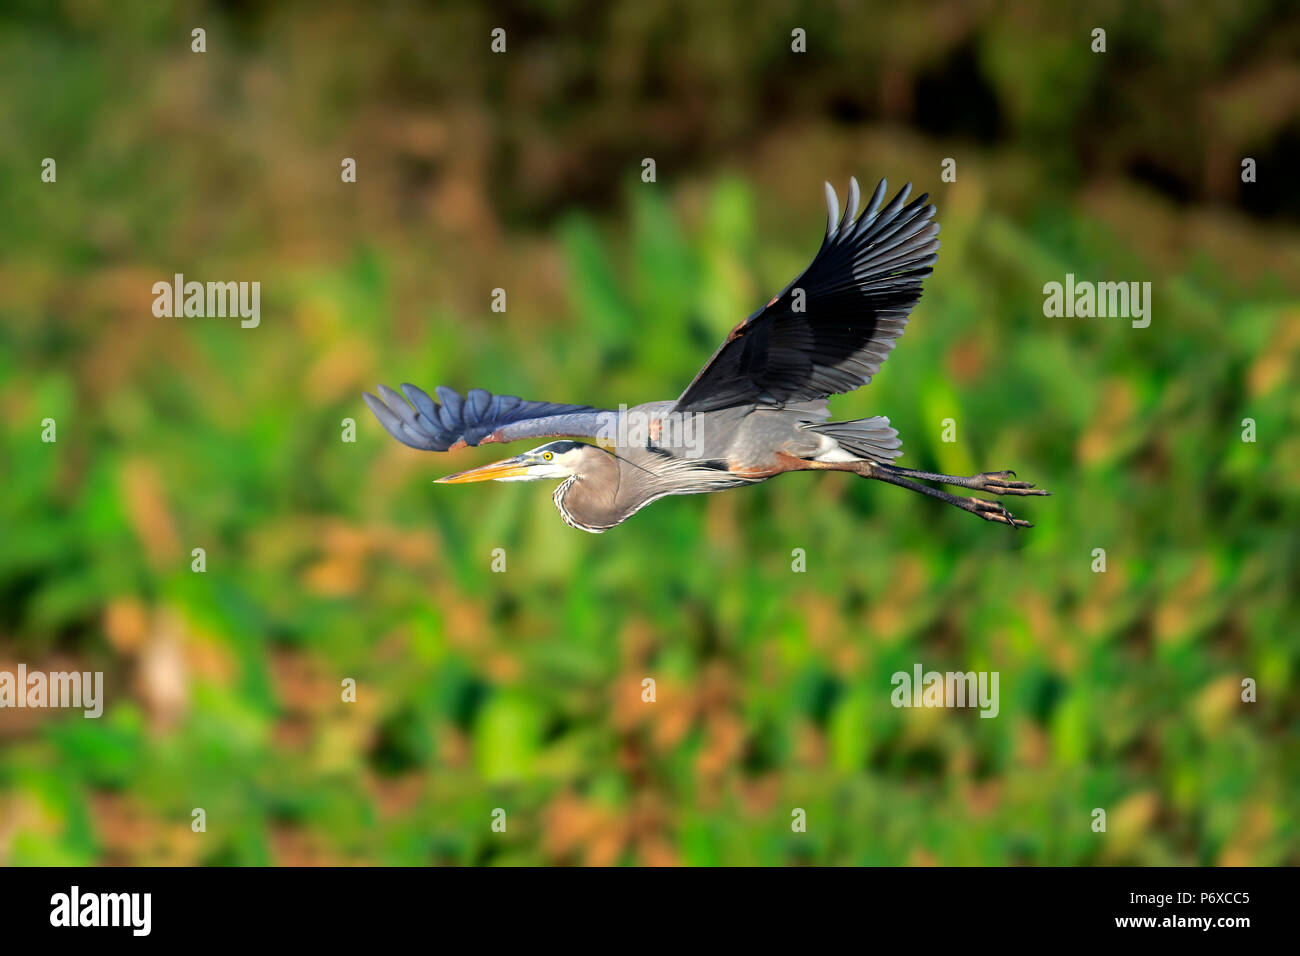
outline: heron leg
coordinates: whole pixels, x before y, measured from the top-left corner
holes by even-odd
[[[915,482],[908,476],[899,473],[908,470],[872,463],[865,463],[868,468],[858,472],[863,477],[876,479],[933,497],[987,520],[1004,523],[1013,528],[1034,526],[1030,522],[1017,518],[999,502],[972,497],[962,497]],[[936,480],[945,480],[954,476],[934,476]],[[968,482],[974,479],[959,479]],[[920,476],[928,473],[914,473]]]
[[[1006,471],[982,473],[972,476],[957,476],[921,471],[883,464],[873,464],[873,477],[881,477],[874,472],[882,470],[904,478],[936,481],[941,483],[999,495],[1050,495],[1050,491],[1035,488],[1032,483],[1012,480],[1015,476],[1015,471]]]

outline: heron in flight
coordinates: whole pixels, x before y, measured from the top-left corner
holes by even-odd
[[[881,181],[860,215],[858,182],[852,179],[842,218],[835,190],[827,183],[828,225],[823,243],[808,268],[788,287],[736,327],[677,399],[614,409],[533,401],[472,388],[464,397],[450,388],[437,387],[437,402],[417,386],[402,384],[402,394],[384,386],[363,398],[387,431],[400,442],[418,449],[441,452],[483,444],[542,438],[557,439],[505,460],[439,479],[443,483],[559,480],[553,499],[564,521],[576,528],[597,534],[618,525],[649,504],[665,496],[714,492],[761,482],[794,471],[845,471],[922,493],[988,520],[1014,527],[1031,527],[996,500],[953,494],[920,482],[932,482],[992,495],[1042,495],[1047,493],[1005,471],[956,476],[899,467],[902,442],[886,417],[829,422],[828,396],[852,391],[870,382],[901,336],[937,256],[939,227],[926,194],[908,204],[910,184],[882,207],[887,182]]]

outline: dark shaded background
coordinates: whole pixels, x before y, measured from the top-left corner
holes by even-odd
[[[98,722],[55,711],[0,711],[0,861],[11,863],[614,863],[1297,864],[1297,500],[1300,334],[1300,20],[1289,3],[816,5],[771,3],[283,4],[32,1],[0,13],[0,466],[0,669],[103,669],[110,703]],[[824,229],[821,182],[857,175],[932,192],[945,246],[903,343],[870,388],[834,401],[836,418],[888,414],[904,436],[907,465],[959,472],[1010,467],[1057,493],[1021,506],[1038,527],[1016,535],[914,495],[845,476],[793,475],[749,491],[662,501],[606,536],[564,527],[542,486],[432,487],[431,478],[491,459],[493,449],[434,458],[391,442],[358,399],[375,381],[485,387],[533,398],[615,405],[676,396],[726,332],[803,268]],[[927,668],[998,670],[1002,714],[891,708],[889,676],[919,661]],[[178,271],[193,279],[262,282],[262,323],[153,317],[151,285]],[[1065,276],[1153,282],[1153,323],[1044,317],[1042,286]],[[507,29],[508,53],[489,53],[489,30]],[[359,182],[338,181],[343,156],[357,158]],[[360,682],[356,704],[339,701],[344,676]],[[1242,677],[1258,681],[1258,703],[1239,701]],[[39,181],[44,156],[58,160],[58,183]],[[792,28],[807,30],[808,53],[790,52]],[[791,833],[792,808],[808,811],[808,833]],[[488,311],[495,287],[508,290],[507,313]],[[207,549],[207,573],[190,572],[192,548]],[[639,181],[642,158],[657,160],[658,182]],[[1244,156],[1257,159],[1258,182],[1240,182]],[[39,441],[45,417],[57,419],[58,443]],[[1094,807],[1108,810],[1108,833],[1091,832]],[[1090,52],[1093,28],[1107,29],[1107,53]],[[658,680],[657,703],[640,701],[645,676]],[[944,157],[957,159],[957,182],[939,181]],[[190,831],[192,808],[207,810],[207,832]],[[806,549],[807,573],[791,573],[792,549]],[[507,552],[507,573],[490,573],[493,548]],[[957,443],[939,440],[943,419],[957,420]],[[1092,573],[1093,548],[1107,549],[1107,573]],[[189,51],[201,25],[209,52]]]

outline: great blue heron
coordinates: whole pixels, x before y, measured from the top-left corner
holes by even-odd
[[[867,385],[896,344],[937,257],[939,226],[925,195],[907,205],[910,183],[881,209],[887,183],[882,180],[859,217],[859,183],[852,179],[842,219],[835,190],[827,182],[828,225],[824,241],[809,267],[787,288],[735,328],[678,399],[607,411],[589,406],[530,401],[473,388],[463,398],[451,388],[437,387],[438,402],[412,384],[401,386],[407,400],[385,385],[363,398],[392,437],[414,448],[435,451],[528,438],[584,438],[597,442],[553,441],[508,459],[440,479],[444,483],[561,480],[553,498],[561,516],[570,525],[596,534],[612,528],[661,496],[719,491],[764,481],[786,472],[813,470],[846,471],[920,492],[987,519],[1016,527],[1031,527],[996,501],[954,495],[918,482],[929,481],[999,495],[1047,495],[1008,471],[955,476],[898,467],[901,443],[886,417],[830,423],[827,397]]]

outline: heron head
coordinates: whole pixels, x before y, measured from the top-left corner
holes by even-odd
[[[462,483],[488,481],[537,481],[551,479],[565,479],[579,473],[584,457],[591,454],[605,454],[593,445],[570,440],[558,440],[528,451],[514,457],[439,479],[437,483]]]

